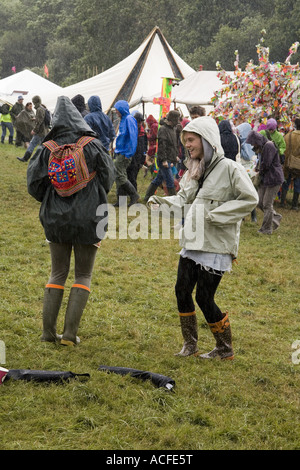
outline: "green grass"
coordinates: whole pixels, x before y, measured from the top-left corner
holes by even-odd
[[[50,270],[49,249],[38,218],[39,204],[28,195],[26,187],[26,165],[17,161],[15,156],[23,154],[23,150],[5,144],[0,147],[1,170],[0,289],[0,339],[6,344],[6,367],[13,369],[69,370],[90,375],[87,381],[74,380],[63,385],[28,383],[17,381],[6,382],[0,388],[0,450],[52,449],[109,450],[191,450],[300,449],[299,403],[300,365],[292,363],[292,342],[300,340],[299,265],[299,229],[300,213],[289,210],[292,195],[288,194],[288,208],[280,211],[283,215],[281,226],[272,236],[262,237],[257,234],[258,225],[251,223],[249,217],[243,222],[238,262],[231,274],[225,275],[218,290],[216,302],[230,316],[236,357],[234,361],[203,362],[196,358],[180,358],[173,355],[182,347],[182,341],[174,291],[179,249],[178,240],[104,240],[98,254],[93,275],[91,295],[80,326],[81,344],[73,349],[40,342],[43,292]],[[155,388],[151,382],[99,371],[99,365],[132,367],[171,376],[177,382],[173,392]],[[206,352],[213,347],[213,339],[198,308],[200,352]],[[150,180],[140,173],[138,182],[140,194],[144,195]],[[57,329],[62,328],[67,295],[65,295]],[[67,294],[73,282],[73,264],[66,287]],[[115,202],[114,187],[108,201]],[[263,214],[258,212],[259,224]]]

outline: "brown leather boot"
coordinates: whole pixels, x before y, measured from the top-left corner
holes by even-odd
[[[197,345],[198,337],[197,319],[195,311],[190,313],[179,313],[181,327],[182,335],[184,339],[184,343],[182,348],[180,352],[174,355],[179,356],[184,356],[184,357],[196,354],[198,351]]]
[[[213,335],[216,341],[216,346],[213,350],[208,353],[198,356],[203,359],[208,359],[217,358],[231,360],[234,358],[234,354],[232,346],[232,340],[230,323],[228,318],[228,314],[224,314],[226,315],[219,322],[208,324]]]

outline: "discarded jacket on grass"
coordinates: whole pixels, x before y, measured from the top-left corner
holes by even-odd
[[[81,377],[90,377],[90,375],[86,373],[84,374],[80,374],[74,373],[70,371],[46,371],[42,370],[20,369],[10,369],[6,376],[6,380],[12,379],[17,380],[31,381],[40,382],[51,382],[62,383],[74,378]]]
[[[98,369],[99,370],[111,372],[122,375],[126,375],[129,374],[130,376],[144,380],[150,379],[153,384],[158,387],[162,387],[171,390],[175,387],[175,382],[172,378],[159,374],[150,372],[131,368],[123,367],[116,367],[100,365]]]

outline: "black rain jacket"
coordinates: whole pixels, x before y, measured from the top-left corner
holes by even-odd
[[[41,203],[40,212],[40,220],[43,227],[48,241],[58,243],[87,244],[94,244],[101,241],[96,232],[98,223],[107,216],[104,210],[98,212],[104,215],[96,215],[98,206],[107,204],[107,195],[111,188],[115,179],[114,165],[112,159],[97,138],[84,147],[84,153],[89,172],[96,171],[96,176],[82,189],[69,197],[62,197],[57,194],[48,176],[48,164],[50,151],[41,144],[29,163],[27,173],[27,185],[29,194]],[[81,136],[96,136],[68,97],[60,96],[57,102],[52,121],[52,128],[43,141],[53,140],[59,145],[76,142]]]

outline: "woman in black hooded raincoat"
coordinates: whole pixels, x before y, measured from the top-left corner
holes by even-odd
[[[75,345],[80,339],[76,336],[82,314],[88,299],[95,256],[101,241],[97,232],[97,225],[105,218],[97,215],[97,208],[101,205],[107,205],[107,195],[111,188],[115,178],[113,162],[96,135],[87,124],[69,98],[63,96],[58,98],[52,121],[52,129],[45,138],[43,143],[53,140],[59,145],[75,143],[83,136],[89,136],[95,138],[84,147],[84,153],[86,164],[90,174],[95,172],[95,176],[88,182],[86,186],[76,193],[66,197],[59,195],[52,184],[48,175],[48,165],[50,154],[50,150],[42,144],[30,161],[27,172],[28,193],[41,203],[40,214],[40,220],[44,228],[45,234],[50,246],[51,260],[51,274],[44,293],[43,318],[43,332],[41,340],[53,342],[59,339],[63,345]],[[56,334],[56,323],[64,292],[64,286],[68,276],[72,249],[74,249],[75,263],[75,280],[70,292],[65,318],[63,336]],[[101,214],[107,214],[101,209]]]

